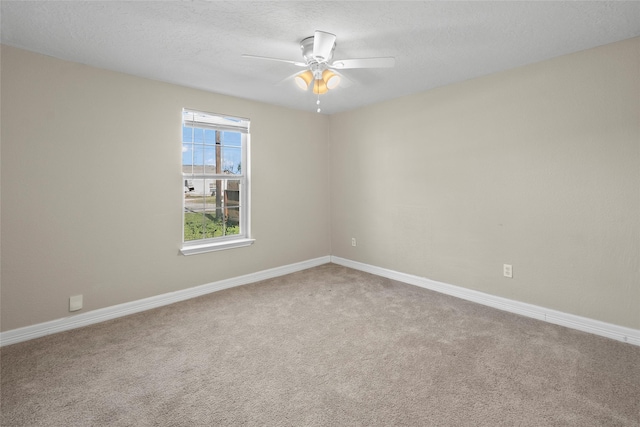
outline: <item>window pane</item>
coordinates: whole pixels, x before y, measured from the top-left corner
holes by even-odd
[[[195,162],[194,156],[195,156],[194,148],[193,144],[183,144],[182,153],[183,151],[182,158],[182,164],[185,165],[193,165]]]
[[[183,143],[182,146],[182,164],[185,165],[191,165],[192,163],[193,149],[193,145],[189,143]]]
[[[202,213],[204,206],[205,200],[202,194],[197,194],[197,189],[189,192],[185,192],[185,212],[191,212]],[[188,185],[197,186],[199,184],[198,180],[186,180]]]
[[[225,173],[237,175],[237,174],[241,174],[241,166],[242,152],[240,147],[235,147],[223,146],[222,159],[223,172]]]
[[[197,128],[191,127],[183,126],[183,142],[201,143],[200,144],[204,143],[205,138],[204,137],[204,129]]]
[[[204,140],[203,142],[208,145],[214,145],[216,141],[215,142],[216,135],[216,131],[208,129],[207,129],[205,130],[204,131]]]
[[[191,180],[186,180],[185,184],[184,219],[184,240],[186,241],[202,239],[204,235],[203,222],[203,212],[205,200],[202,195],[192,194],[196,191],[188,191],[196,184]]]
[[[203,238],[203,218],[202,214],[185,211],[184,216],[184,241],[198,240]]]
[[[207,209],[213,209],[222,207],[222,199],[224,180],[205,179],[205,187],[206,195],[205,200]]]
[[[205,233],[204,238],[220,237],[224,235],[223,223],[220,210],[215,208],[215,204],[213,207],[209,207],[205,210],[204,217],[204,225]]]
[[[205,146],[203,153],[203,161],[205,166],[204,173],[208,174],[212,174],[216,173],[216,146]]]
[[[204,145],[200,144],[193,144],[192,147],[192,152],[190,160],[189,158],[187,164],[193,165],[195,166],[202,166],[203,164],[204,152]],[[202,169],[201,167],[199,168]]]
[[[182,138],[183,142],[190,142],[192,143],[194,139],[194,134],[195,128],[184,126],[183,125],[182,132]]]
[[[240,180],[227,180],[227,183],[225,191],[225,219],[227,223],[227,227],[230,231],[226,234],[240,234],[240,191]]]
[[[240,234],[240,207],[227,207],[225,209],[226,215],[225,219],[226,231],[226,235]]]
[[[221,138],[222,142],[225,146],[240,147],[241,147],[242,137],[242,133],[238,132],[223,131],[222,134]]]

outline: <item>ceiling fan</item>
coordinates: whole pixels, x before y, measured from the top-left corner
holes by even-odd
[[[249,58],[284,62],[307,69],[295,76],[296,83],[301,89],[307,90],[313,80],[313,93],[318,95],[317,105],[321,104],[318,96],[339,85],[341,77],[338,70],[362,68],[389,68],[395,66],[395,58],[391,57],[348,59],[336,60],[331,63],[336,46],[336,35],[326,32],[316,30],[314,35],[301,40],[300,45],[303,61],[299,61],[244,54],[243,57]]]

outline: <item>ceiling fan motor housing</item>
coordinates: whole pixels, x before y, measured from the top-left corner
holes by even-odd
[[[333,53],[337,44],[335,42],[326,58],[318,55],[314,55],[314,36],[311,36],[304,39],[300,42],[300,46],[304,60],[309,65],[316,63],[320,64],[324,63],[328,63],[333,57]]]

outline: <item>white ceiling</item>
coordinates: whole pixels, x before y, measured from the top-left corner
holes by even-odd
[[[301,61],[299,41],[319,30],[337,34],[337,46],[333,59],[391,56],[397,58],[394,69],[359,69],[342,71],[350,82],[321,96],[323,113],[330,114],[508,69],[640,35],[640,1],[587,2],[571,1],[544,2],[532,1],[470,1],[466,2],[402,1],[373,2],[367,1],[212,1],[45,1],[39,2],[2,0],[1,5],[1,42],[5,44],[92,66],[302,110],[315,111],[316,94],[301,91],[290,78],[299,68],[291,64],[243,58],[242,53]]]

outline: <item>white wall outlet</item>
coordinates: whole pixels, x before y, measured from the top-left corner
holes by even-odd
[[[71,296],[69,299],[69,311],[71,312],[80,310],[83,306],[83,295],[74,295],[76,296]]]
[[[351,241],[351,245],[354,247],[356,247],[356,238],[352,238]]]
[[[504,277],[512,278],[513,276],[513,272],[512,265],[507,264],[503,264],[503,273]]]

